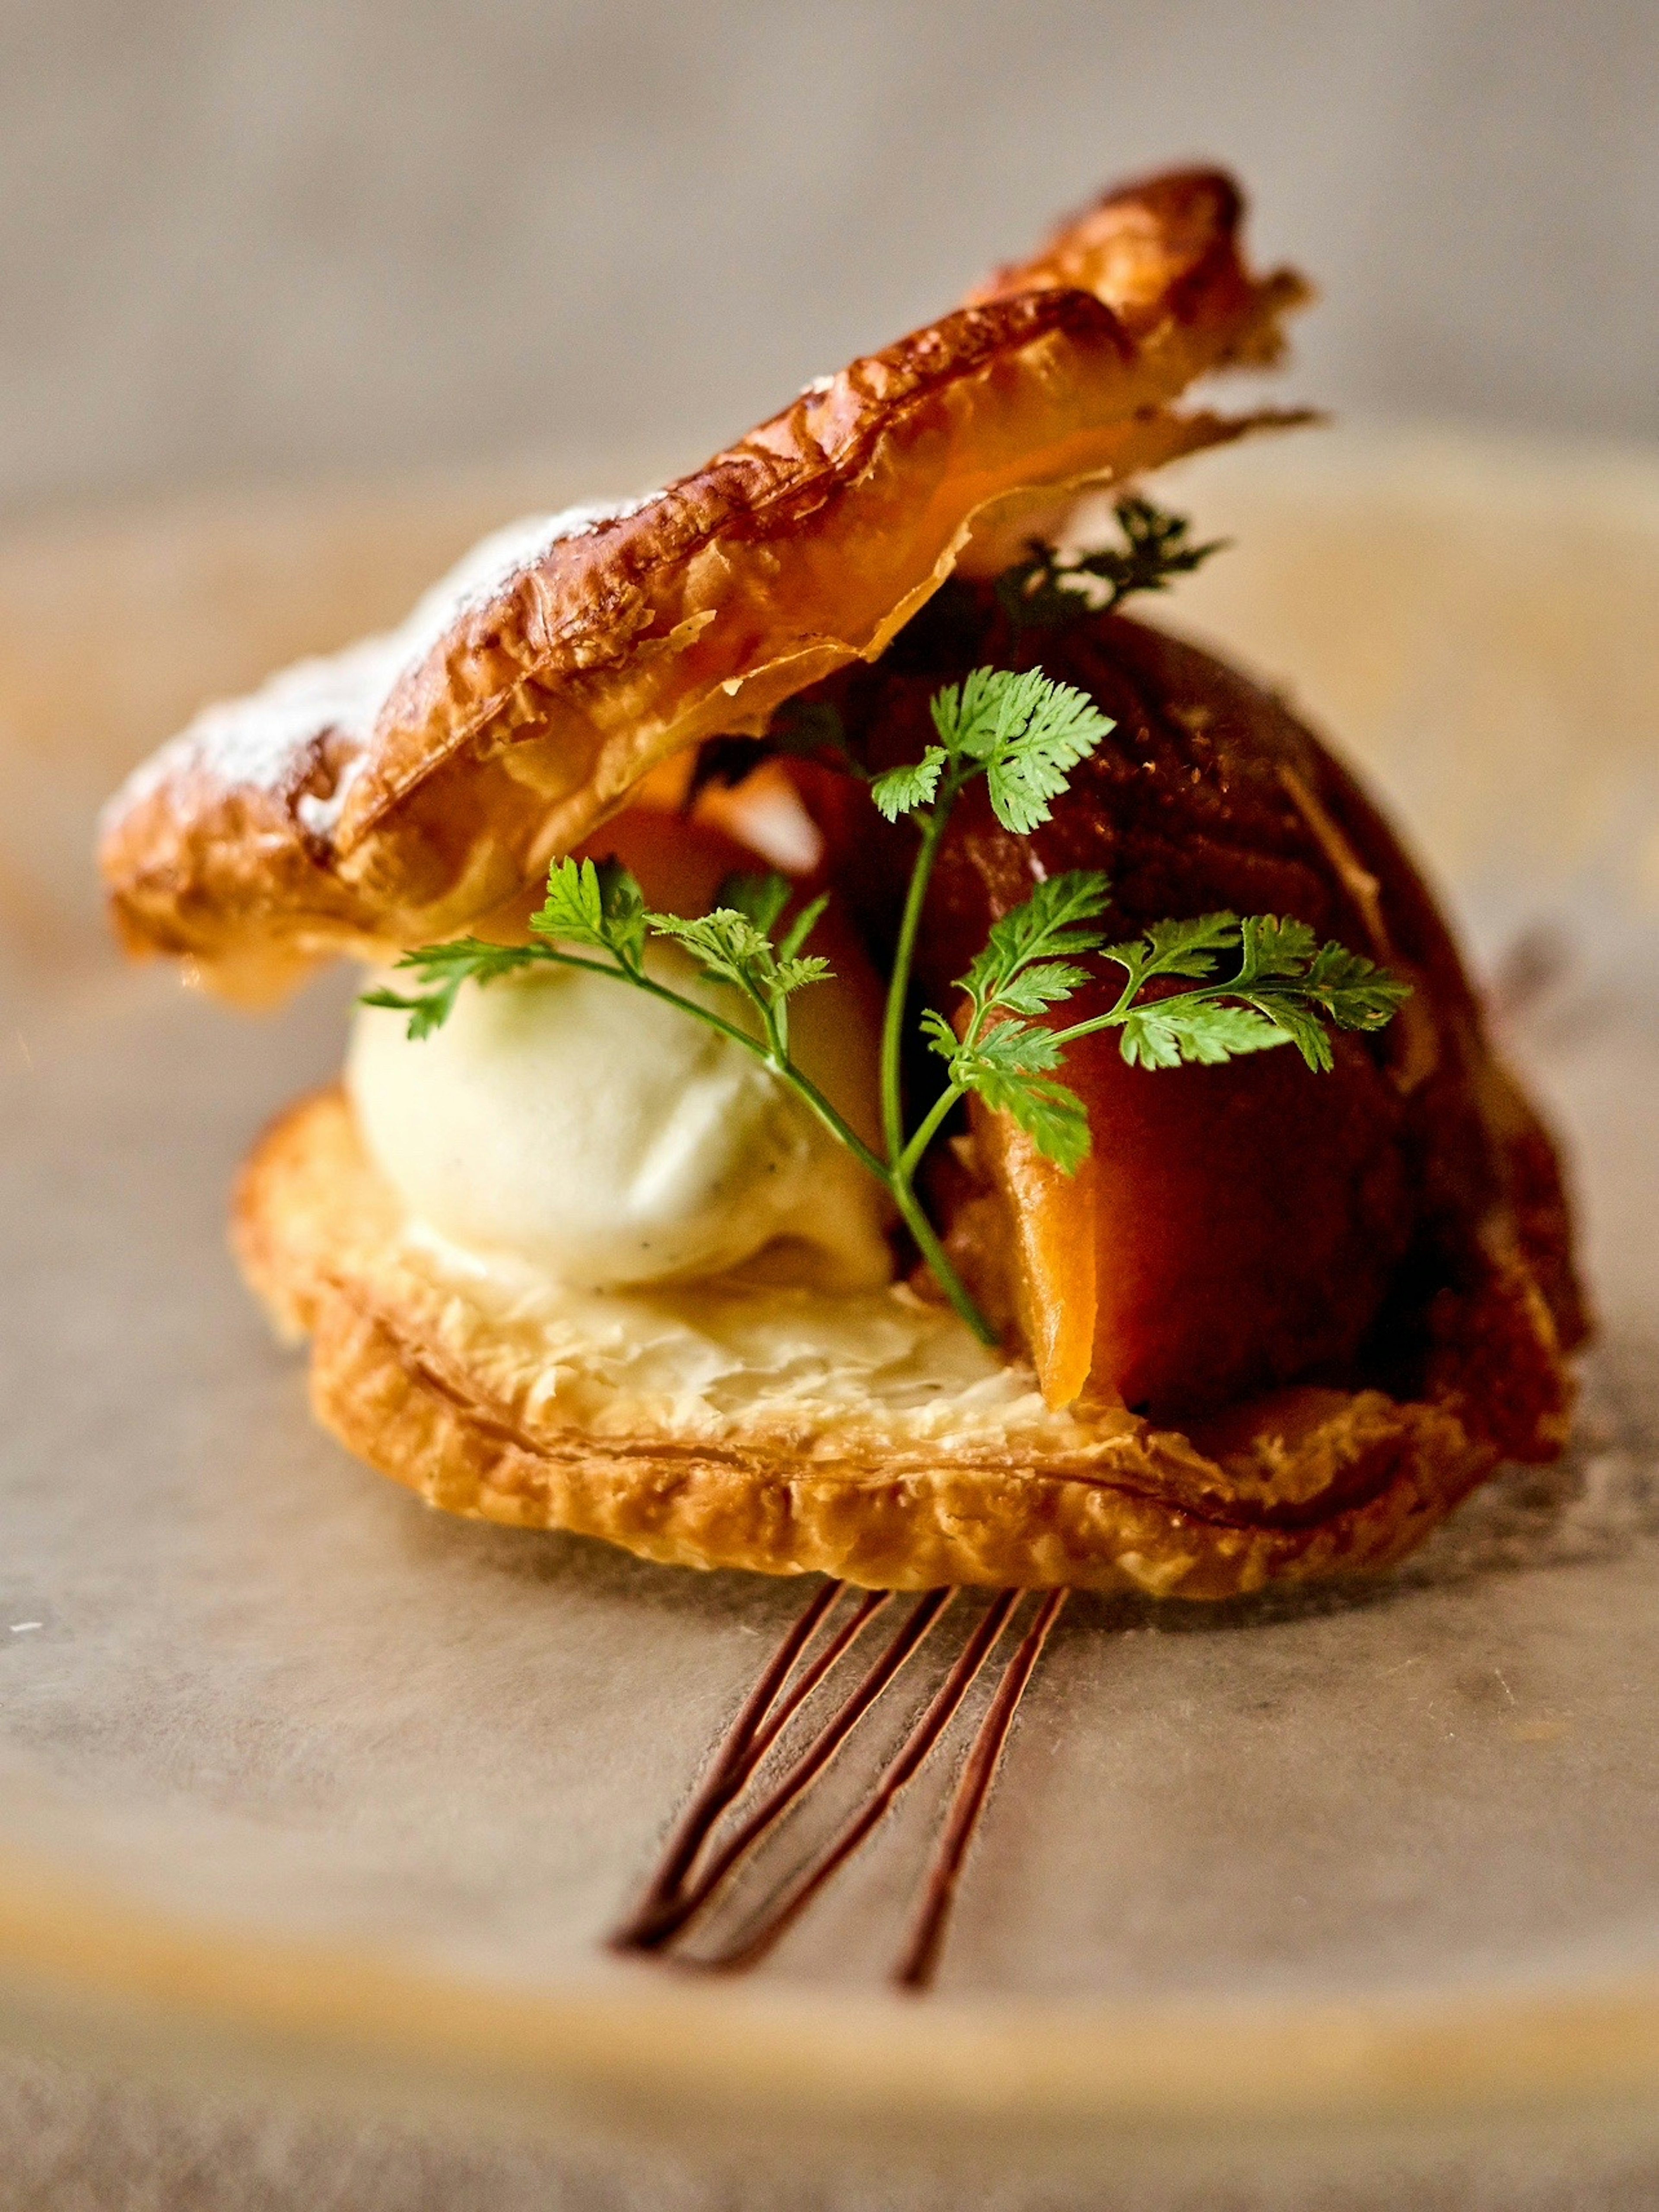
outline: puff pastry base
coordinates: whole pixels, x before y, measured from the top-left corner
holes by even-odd
[[[361,1146],[344,1095],[336,1090],[301,1101],[272,1125],[247,1164],[237,1194],[233,1237],[244,1271],[283,1335],[312,1338],[311,1389],[318,1417],[351,1451],[445,1510],[507,1524],[593,1534],[661,1563],[787,1574],[823,1571],[868,1587],[1062,1586],[1218,1600],[1285,1581],[1377,1569],[1407,1552],[1491,1469],[1499,1453],[1443,1404],[1397,1402],[1376,1390],[1296,1389],[1228,1416],[1217,1456],[1116,1407],[1050,1411],[1026,1368],[979,1352],[954,1318],[898,1290],[848,1302],[774,1290],[578,1299],[472,1266],[415,1232]]]

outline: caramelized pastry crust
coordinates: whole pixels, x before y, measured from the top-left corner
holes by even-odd
[[[1240,198],[1227,179],[1198,171],[1120,190],[1064,229],[1030,268],[1006,270],[969,306],[811,386],[785,411],[671,488],[612,510],[580,510],[502,533],[391,636],[291,672],[252,700],[211,711],[133,778],[107,811],[100,854],[118,930],[130,949],[188,956],[226,990],[259,993],[323,952],[422,943],[463,928],[495,908],[610,814],[653,763],[708,735],[760,731],[780,701],[850,659],[872,657],[954,568],[973,535],[1017,526],[1038,501],[1085,482],[1110,482],[1248,428],[1250,422],[1172,411],[1170,402],[1201,372],[1274,356],[1280,319],[1306,290],[1291,272],[1254,277],[1240,258]]]

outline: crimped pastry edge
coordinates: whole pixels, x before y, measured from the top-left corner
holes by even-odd
[[[1494,1465],[1498,1453],[1441,1406],[1397,1402],[1372,1389],[1345,1395],[1306,1436],[1208,1461],[1188,1440],[1119,1412],[1073,1420],[1039,1450],[937,1435],[927,1451],[896,1435],[883,1444],[860,1422],[857,1448],[842,1455],[821,1435],[809,1452],[781,1450],[775,1438],[676,1439],[650,1427],[605,1437],[556,1419],[556,1399],[526,1418],[509,1346],[453,1280],[414,1289],[406,1256],[388,1266],[404,1229],[396,1200],[362,1151],[343,1095],[334,1090],[299,1102],[266,1131],[245,1167],[235,1200],[233,1240],[245,1274],[283,1335],[310,1335],[312,1402],[321,1422],[356,1455],[447,1511],[514,1526],[596,1535],[660,1563],[787,1575],[820,1571],[869,1587],[1060,1586],[1216,1601],[1283,1583],[1378,1570],[1409,1551]]]

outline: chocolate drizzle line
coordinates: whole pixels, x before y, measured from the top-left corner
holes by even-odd
[[[1018,1705],[1069,1592],[1061,1588],[1048,1593],[1017,1650],[979,1726],[930,1866],[921,1905],[905,1952],[892,1978],[899,1987],[919,1992],[929,1986],[936,1969],[962,1867],[986,1806]]]
[[[863,1804],[837,1833],[814,1866],[777,1902],[740,1945],[708,1963],[717,1971],[738,1971],[754,1964],[770,1948],[821,1889],[872,1832],[900,1791],[924,1762],[956,1713],[1005,1628],[1021,1594],[1005,1590],[981,1620],[948,1674]]]
[[[824,1583],[789,1630],[722,1739],[706,1779],[689,1803],[665,1849],[662,1860],[633,1919],[611,1936],[611,1948],[635,1948],[644,1933],[680,1889],[722,1812],[739,1790],[749,1768],[755,1738],[801,1654],[847,1588],[839,1581]]]
[[[894,1601],[891,1592],[863,1592],[850,1614],[810,1661],[801,1663],[849,1588],[837,1582],[821,1588],[788,1632],[721,1741],[707,1777],[682,1815],[635,1913],[610,1940],[612,1949],[665,1955],[784,1815],[804,1796],[959,1594],[951,1589],[926,1593],[912,1606],[882,1651],[786,1764],[781,1778],[715,1849],[715,1833],[785,1730],[875,1616]],[[676,1960],[707,1972],[737,1972],[757,1963],[869,1836],[944,1736],[1007,1629],[1024,1594],[1011,1589],[994,1597],[944,1679],[860,1804],[736,1944],[712,1957]],[[896,1978],[909,1990],[924,1988],[937,1962],[959,1873],[988,1796],[1014,1715],[1064,1598],[1049,1593],[1009,1663],[978,1729],[927,1877],[921,1910]]]
[[[664,1902],[655,1917],[641,1926],[637,1917],[629,1948],[660,1950],[700,1912],[726,1879],[817,1778],[923,1639],[956,1593],[948,1589],[927,1592],[917,1602],[868,1671],[828,1719],[780,1781],[714,1855],[702,1873]]]

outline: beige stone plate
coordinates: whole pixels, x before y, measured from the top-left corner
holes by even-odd
[[[456,483],[35,527],[0,547],[0,2022],[167,2065],[220,2064],[257,2083],[586,2130],[597,2150],[649,2124],[757,2142],[972,2144],[978,2172],[1159,2155],[1258,2136],[1547,2118],[1645,2127],[1659,2114],[1659,459],[1341,433],[1194,465],[1181,492],[1241,547],[1169,605],[1175,619],[1287,680],[1406,811],[1512,999],[1514,1042],[1574,1144],[1604,1325],[1575,1455],[1560,1470],[1501,1480],[1376,1588],[1198,1613],[1075,1601],[1029,1700],[963,1891],[938,1995],[919,2005],[880,1992],[941,1793],[926,1782],[753,1982],[709,1985],[605,1959],[599,1949],[715,1734],[800,1595],[771,1582],[659,1571],[592,1546],[449,1522],[351,1463],[307,1422],[299,1365],[269,1345],[223,1255],[222,1208],[233,1166],[264,1115],[337,1059],[345,979],[260,1022],[197,1002],[162,971],[124,971],[102,945],[85,857],[96,798],[199,699],[390,617],[472,532],[514,511],[647,479]]]

